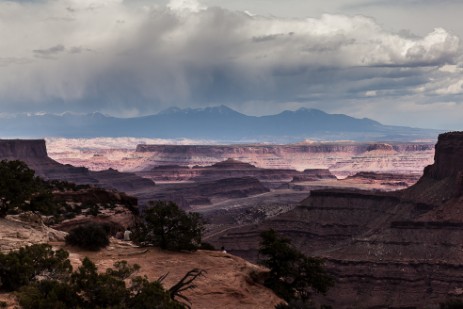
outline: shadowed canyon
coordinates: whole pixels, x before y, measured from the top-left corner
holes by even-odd
[[[442,134],[436,146],[435,163],[424,170],[424,174],[416,184],[406,189],[392,192],[328,189],[314,191],[294,209],[257,224],[228,230],[219,235],[215,235],[213,242],[227,246],[235,254],[255,261],[258,257],[257,252],[259,231],[271,228],[290,238],[304,253],[325,258],[328,266],[337,279],[335,286],[324,299],[336,308],[439,308],[439,303],[450,297],[462,295],[462,248],[461,241],[463,237],[462,194],[463,165],[460,159],[463,154],[463,132]]]
[[[138,198],[141,208],[148,200],[172,200],[185,209],[200,212],[207,220],[205,240],[218,247],[224,246],[228,252],[254,262],[258,261],[259,232],[272,228],[288,238],[305,254],[323,258],[330,273],[336,277],[336,283],[326,296],[315,295],[315,299],[334,308],[438,308],[439,303],[451,297],[463,296],[461,241],[463,236],[462,183],[463,166],[460,159],[463,154],[463,133],[453,132],[440,135],[435,150],[431,143],[353,143],[302,145],[233,145],[229,146],[141,145],[132,150],[124,149],[101,150],[97,148],[66,152],[56,148],[51,151],[59,162],[49,158],[44,140],[0,140],[0,159],[22,159],[40,175],[48,179],[60,179],[123,191]],[[119,172],[114,169],[124,161],[129,161],[130,171]],[[77,167],[62,163],[78,161],[86,166]],[[111,157],[111,153],[124,151],[125,156]],[[98,168],[92,171],[93,157],[97,158]],[[432,161],[434,155],[434,163],[426,167],[423,174],[418,171]]]

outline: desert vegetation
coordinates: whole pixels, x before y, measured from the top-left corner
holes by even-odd
[[[151,245],[159,247],[163,249],[178,251],[184,250],[191,251],[198,249],[201,245],[201,236],[203,228],[202,220],[199,214],[195,213],[188,213],[182,210],[173,202],[158,201],[156,202],[150,202],[147,209],[144,212],[143,216],[133,230],[133,237],[136,242],[144,246]]]
[[[73,271],[69,259],[69,253],[62,249],[54,251],[49,245],[37,244],[6,253],[0,253],[0,291],[15,292],[22,308],[188,308],[190,303],[188,298],[181,293],[194,287],[194,280],[206,272],[200,269],[193,269],[169,289],[165,289],[162,283],[167,274],[154,281],[150,281],[145,277],[134,275],[141,268],[136,265],[130,265],[123,261],[116,262],[113,267],[102,273],[98,271],[94,263],[86,257],[77,271]],[[0,217],[25,211],[32,211],[56,219],[48,222],[55,222],[65,217],[82,213],[84,209],[88,215],[103,206],[114,207],[114,203],[102,189],[76,185],[59,181],[46,181],[36,176],[34,172],[21,161],[0,161]],[[287,302],[276,308],[312,308],[311,297],[312,293],[325,293],[334,282],[324,269],[322,260],[305,256],[293,247],[288,239],[281,237],[271,230],[261,233],[262,242],[259,252],[262,258],[260,262],[269,269],[265,276],[263,283]],[[132,241],[142,246],[155,246],[165,250],[176,251],[194,251],[198,249],[214,249],[211,244],[202,244],[203,220],[199,214],[186,212],[172,202],[160,201],[149,202],[132,229]],[[109,245],[110,228],[100,223],[81,224],[70,230],[65,239],[67,245],[76,246],[85,250],[97,251]],[[79,203],[68,203],[69,192],[79,192]],[[129,199],[129,207],[134,208],[133,201]]]
[[[65,219],[72,218],[80,214],[95,216],[99,214],[100,208],[114,209],[116,203],[105,190],[88,186],[80,186],[62,181],[46,181],[36,176],[34,171],[21,161],[5,161],[0,161],[0,217],[4,217],[8,214],[15,214],[25,211],[34,211],[48,217],[48,224],[55,224]],[[201,235],[203,228],[202,220],[199,214],[185,212],[172,202],[156,201],[150,202],[134,228],[133,238],[138,244],[148,246],[156,246],[164,249],[178,251],[184,250],[193,251],[201,247]],[[66,240],[67,244],[80,247],[89,250],[97,250],[109,245],[108,232],[99,224],[88,224],[83,226],[79,226],[71,230]],[[136,215],[137,211],[135,205],[136,201],[127,198],[124,205]],[[73,192],[79,192],[84,190],[84,194],[73,195]]]
[[[61,250],[54,251],[50,245],[42,244],[35,244],[30,246],[21,248],[17,251],[13,251],[6,254],[0,252],[0,290],[7,291],[13,291],[30,284],[40,278],[53,280],[65,277],[72,269],[71,265],[68,259],[69,254],[65,250]]]
[[[49,201],[50,193],[44,182],[40,178],[35,176],[35,172],[27,166],[24,162],[16,160],[11,161],[1,160],[0,165],[0,217],[5,217],[7,213],[12,211],[27,210],[37,210],[47,214],[51,212]]]
[[[67,219],[73,218],[80,214],[84,214],[96,216],[100,213],[100,209],[109,208],[114,208],[116,203],[123,203],[125,207],[135,213],[136,211],[134,204],[137,202],[135,198],[116,201],[111,199],[110,193],[100,188],[95,188],[88,185],[78,185],[64,181],[54,180],[45,180],[35,175],[35,171],[29,168],[24,162],[18,160],[8,161],[3,159],[0,163],[0,217],[4,217],[8,214],[16,214],[26,211],[30,211],[37,212],[47,217],[46,220],[50,224],[55,224]]]
[[[92,223],[87,224],[78,226],[71,230],[65,239],[66,244],[79,247],[87,250],[96,251],[109,245],[109,231],[102,224]]]
[[[451,299],[447,301],[440,304],[440,309],[463,309],[463,301],[462,301],[458,299]]]
[[[113,268],[109,268],[103,273],[98,272],[97,268],[91,260],[86,258],[82,261],[82,265],[74,272],[69,260],[69,253],[64,250],[53,251],[50,245],[42,244],[29,246],[6,254],[0,253],[0,291],[15,291],[21,306],[25,309],[52,308],[161,308],[172,309],[189,308],[189,300],[181,293],[194,287],[193,281],[205,272],[198,269],[193,269],[168,290],[163,287],[162,282],[167,274],[154,281],[150,281],[145,277],[134,275],[141,268],[137,265],[130,265],[125,261],[119,261],[115,263]]]
[[[290,240],[279,235],[273,230],[268,230],[261,233],[261,240],[259,252],[263,257],[259,262],[270,269],[267,277],[264,281],[265,286],[271,289],[288,303],[279,305],[277,309],[292,308],[315,308],[311,301],[311,295],[314,293],[326,293],[329,288],[334,285],[334,280],[326,271],[323,267],[323,260],[316,258],[306,256],[292,246]]]

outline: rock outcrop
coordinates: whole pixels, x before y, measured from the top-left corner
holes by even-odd
[[[434,164],[425,170],[425,177],[430,177],[438,180],[449,177],[461,177],[463,170],[463,162],[462,158],[463,150],[463,132],[452,132],[440,135],[437,145],[436,144],[435,160]]]
[[[399,174],[385,173],[363,172],[359,172],[352,176],[350,176],[343,180],[344,182],[353,181],[360,183],[376,184],[380,187],[385,185],[400,188],[405,188],[410,186],[416,183],[421,177],[421,175],[415,174]]]
[[[63,241],[67,233],[53,229],[44,225],[41,216],[30,212],[12,216],[8,216],[5,218],[0,218],[0,252],[6,252],[14,250],[17,250],[22,247],[34,244],[51,242],[56,241]]]
[[[68,232],[77,226],[89,223],[99,223],[105,225],[113,235],[122,230],[134,224],[135,215],[139,213],[138,204],[138,199],[127,195],[125,193],[109,191],[99,188],[90,187],[74,191],[57,191],[53,192],[53,197],[54,201],[61,205],[65,205],[72,209],[73,216],[65,216],[65,220],[56,222],[53,217],[50,220],[53,228],[59,230]]]
[[[191,168],[187,166],[171,165],[163,165],[155,167],[150,170],[136,173],[142,176],[151,179],[156,182],[161,181],[195,181],[197,182],[218,180],[228,178],[254,177],[263,182],[277,182],[302,181],[322,179],[337,179],[326,169],[309,169],[301,172],[291,169],[274,169],[258,168],[251,164],[242,162],[235,159],[228,158],[227,160],[216,163],[210,166],[195,166]]]
[[[157,190],[148,192],[146,196],[140,195],[141,201],[146,200],[170,200],[175,202],[185,210],[191,206],[207,205],[211,204],[213,200],[224,200],[242,198],[271,191],[257,179],[252,177],[240,177],[238,178],[226,178],[217,180],[200,182],[194,182],[182,184],[178,184],[171,186],[158,187]]]
[[[271,309],[282,302],[272,291],[255,281],[253,276],[268,271],[262,267],[250,263],[236,256],[216,251],[199,251],[192,253],[181,253],[164,251],[154,248],[139,248],[130,243],[111,238],[111,242],[108,247],[98,252],[84,251],[74,247],[66,246],[63,241],[66,233],[47,228],[36,218],[9,217],[0,221],[0,252],[4,253],[28,245],[43,243],[50,243],[55,248],[62,248],[70,252],[69,258],[75,270],[87,256],[96,264],[100,271],[112,268],[115,262],[124,260],[131,264],[137,264],[141,266],[140,270],[136,275],[146,276],[151,280],[156,280],[167,273],[168,275],[162,283],[167,289],[176,283],[189,271],[195,268],[199,268],[206,271],[205,275],[198,278],[194,283],[196,288],[184,292],[192,304],[192,308],[216,308],[233,309],[237,308],[260,309]],[[9,308],[19,308],[17,300],[12,293],[0,293],[0,301],[5,301]]]
[[[426,165],[431,164],[434,151],[434,143],[376,143],[333,142],[329,143],[306,143],[282,145],[267,145],[263,144],[245,145],[138,145],[136,151],[144,159],[140,166],[149,171],[153,167],[165,165],[196,166],[209,166],[229,158],[254,165],[259,168],[274,169],[294,169],[298,170],[313,169],[328,169],[337,176],[344,177],[362,171],[369,171],[385,173],[409,173],[420,174]]]
[[[327,190],[315,191],[295,209],[255,225],[229,230],[209,240],[214,243],[226,245],[231,252],[256,261],[260,231],[271,228],[292,239],[294,244],[305,253],[325,258],[327,267],[336,278],[336,284],[323,299],[324,303],[332,304],[336,308],[439,308],[439,303],[453,297],[463,296],[463,201],[461,176],[463,172],[463,164],[460,159],[463,155],[463,132],[454,132],[441,135],[436,146],[435,163],[425,169],[423,177],[413,186],[405,190],[385,193],[347,190]]]
[[[278,304],[282,302],[274,293],[254,280],[253,275],[266,271],[265,269],[232,255],[215,251],[199,251],[192,253],[184,253],[168,252],[153,248],[146,249],[133,247],[121,242],[113,241],[109,247],[97,253],[89,252],[81,252],[71,249],[71,255],[80,259],[86,256],[93,260],[101,270],[111,267],[116,260],[125,260],[131,264],[138,264],[142,267],[137,275],[145,275],[151,280],[155,280],[163,275],[168,274],[162,285],[168,288],[177,282],[184,274],[192,269],[197,268],[205,270],[206,274],[194,281],[196,288],[182,293],[190,299],[193,308],[213,308],[234,309],[238,308],[249,309],[273,309]]]
[[[64,165],[57,162],[48,157],[47,152],[46,145],[44,140],[0,140],[0,160],[19,160],[23,161],[31,168],[35,170],[36,174],[46,179],[52,179],[63,180],[79,184],[92,184],[109,189],[114,189],[125,192],[131,193],[135,191],[154,188],[154,184],[150,179],[145,179],[132,173],[121,173],[114,170],[110,170],[98,172],[93,172],[83,167],[76,167],[69,165]]]

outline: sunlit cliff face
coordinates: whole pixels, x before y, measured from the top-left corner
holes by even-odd
[[[230,150],[221,152],[221,147],[209,141],[117,138],[75,139],[53,138],[47,140],[48,155],[61,163],[87,167],[92,170],[101,170],[112,168],[122,171],[140,171],[153,166],[172,164],[183,166],[208,166],[232,158],[255,165],[262,168],[287,168],[299,170],[318,168],[329,168],[332,173],[341,178],[363,171],[421,174],[424,167],[432,163],[434,154],[434,146],[430,143],[423,143],[421,147],[414,148],[406,147],[406,143],[393,149],[377,149],[366,144],[348,144],[344,143],[325,145],[310,143],[300,145],[284,146],[267,145],[263,147],[234,146],[224,147]],[[201,145],[202,150],[196,153],[194,148],[188,150],[189,156],[180,151],[176,152],[175,145]],[[156,146],[144,146],[147,151],[136,151],[136,144],[144,145],[149,144],[156,144]],[[313,152],[308,149],[311,145],[323,151]]]

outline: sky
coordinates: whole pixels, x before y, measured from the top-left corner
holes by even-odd
[[[224,105],[250,115],[265,115],[301,108],[317,108],[330,113],[342,113],[361,118],[366,117],[388,124],[463,131],[463,71],[462,42],[463,34],[459,13],[463,11],[463,1],[459,0],[157,0],[0,0],[0,115],[27,113],[99,112],[120,117],[130,117],[156,113],[170,107],[190,108]]]

